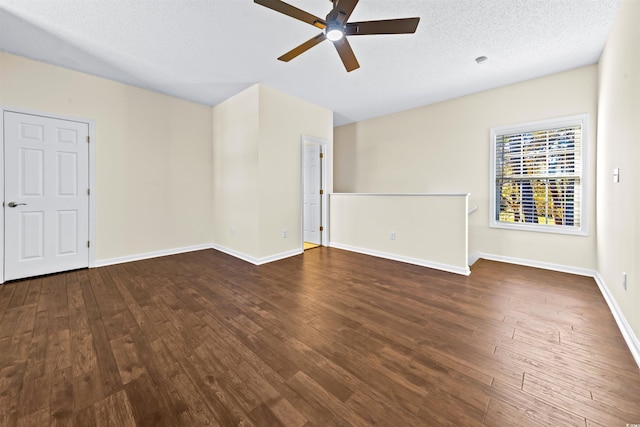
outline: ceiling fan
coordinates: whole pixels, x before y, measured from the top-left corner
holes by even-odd
[[[330,0],[333,4],[332,10],[327,14],[326,18],[322,19],[282,1],[278,0],[254,0],[254,2],[271,9],[312,25],[324,31],[278,58],[280,61],[288,62],[326,39],[332,41],[347,71],[352,71],[360,67],[346,36],[384,34],[404,34],[415,33],[420,17],[356,22],[347,22],[359,0]]]

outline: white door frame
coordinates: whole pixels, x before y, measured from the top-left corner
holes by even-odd
[[[5,186],[4,153],[4,112],[11,112],[77,122],[88,124],[90,141],[89,146],[89,186],[90,190],[89,199],[89,242],[90,240],[88,267],[94,267],[95,261],[96,233],[96,184],[95,173],[96,169],[95,150],[95,121],[91,120],[38,111],[4,106],[0,106],[0,133],[2,140],[2,146],[0,150],[0,198],[3,202],[5,198],[4,190]],[[4,269],[4,237],[4,207],[0,211],[0,226],[2,238],[0,242],[0,283],[4,283],[5,272]]]
[[[300,151],[301,155],[300,206],[301,229],[300,232],[301,237],[300,248],[304,250],[304,178],[305,174],[304,165],[304,147],[306,142],[320,145],[323,156],[320,163],[321,173],[321,186],[323,193],[321,196],[321,225],[323,228],[320,241],[322,246],[328,246],[329,240],[329,224],[328,219],[329,211],[328,207],[327,170],[327,141],[322,139],[305,135],[301,135]]]

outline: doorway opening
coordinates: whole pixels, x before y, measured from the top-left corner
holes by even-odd
[[[301,142],[302,186],[302,246],[304,250],[314,249],[327,243],[326,235],[326,183],[325,164],[326,142],[312,137],[303,136]]]

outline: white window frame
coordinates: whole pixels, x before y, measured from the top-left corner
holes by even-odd
[[[495,127],[490,129],[490,163],[489,226],[494,228],[562,234],[588,236],[588,179],[589,129],[589,113],[538,121],[519,124]],[[515,133],[537,131],[579,124],[582,129],[581,141],[580,212],[580,227],[574,227],[526,223],[510,223],[496,220],[496,209],[497,205],[496,194],[496,137],[500,135]]]

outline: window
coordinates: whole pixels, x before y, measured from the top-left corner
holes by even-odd
[[[587,235],[585,163],[588,115],[582,115],[511,126],[491,128],[492,163],[490,227],[572,234]]]

